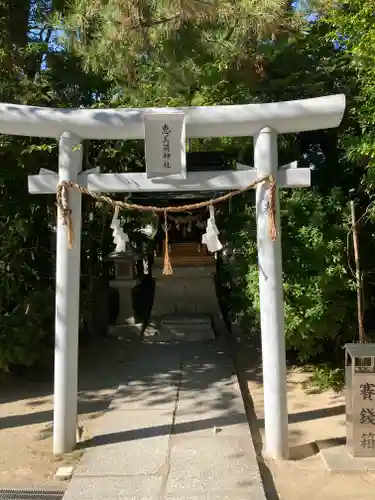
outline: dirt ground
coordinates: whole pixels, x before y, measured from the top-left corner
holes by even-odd
[[[63,483],[56,482],[53,476],[59,467],[76,463],[82,454],[79,449],[63,458],[55,458],[52,453],[53,387],[53,373],[49,372],[25,380],[24,376],[10,378],[0,381],[0,488],[64,487]],[[84,438],[90,437],[93,420],[102,414],[106,409],[121,380],[120,373],[123,361],[136,355],[137,345],[121,343],[113,339],[106,339],[97,342],[83,349],[84,353],[80,360],[79,381],[79,420],[84,428]]]
[[[333,446],[345,442],[345,399],[343,394],[337,394],[332,391],[326,391],[322,393],[306,393],[300,384],[308,379],[309,374],[295,369],[288,370],[288,397],[290,460],[285,462],[268,460],[262,456],[262,442],[264,434],[263,413],[263,393],[261,381],[261,367],[259,363],[259,356],[251,345],[242,340],[236,349],[237,367],[240,374],[242,389],[253,436],[259,458],[260,466],[268,500],[350,500],[375,500],[375,474],[363,473],[330,474],[325,467],[316,442],[323,442],[327,446]]]
[[[375,496],[375,474],[331,475],[325,468],[315,443],[320,440],[334,444],[345,437],[344,397],[329,391],[319,394],[306,394],[300,384],[309,375],[296,370],[290,370],[288,376],[288,394],[291,461],[277,462],[262,458],[263,412],[263,395],[261,381],[261,373],[256,350],[243,339],[235,348],[236,360],[253,435],[259,458],[261,471],[266,490],[268,500],[305,500],[307,495],[310,500],[373,500]],[[64,484],[55,481],[54,475],[59,466],[77,463],[81,454],[80,449],[60,460],[52,456],[52,424],[53,392],[52,373],[48,373],[36,379],[14,378],[0,382],[0,488],[19,488],[44,487],[64,488]],[[108,338],[85,348],[80,360],[79,395],[79,419],[84,427],[84,439],[91,437],[94,420],[105,411],[121,379],[122,362],[137,356],[139,345],[122,343]]]

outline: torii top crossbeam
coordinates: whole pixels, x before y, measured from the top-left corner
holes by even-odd
[[[186,115],[186,136],[190,138],[252,136],[265,126],[270,126],[279,134],[299,132],[337,127],[341,121],[345,106],[345,95],[339,94],[324,97],[275,103],[193,107],[185,108],[93,109],[80,109],[48,108],[0,103],[0,133],[29,136],[52,137],[60,137],[62,133],[69,131],[84,139],[145,139],[144,123],[144,114],[169,112],[173,109],[182,112]]]

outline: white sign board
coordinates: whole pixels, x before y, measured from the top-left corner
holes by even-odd
[[[160,113],[147,113],[144,115],[145,135],[145,148],[146,170],[147,178],[154,177],[162,177],[179,174],[182,178],[186,178],[186,128],[185,124],[186,120],[185,113],[181,112],[162,112]]]

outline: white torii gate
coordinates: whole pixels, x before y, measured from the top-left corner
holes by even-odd
[[[29,176],[29,189],[31,193],[54,193],[59,182],[66,180],[79,183],[96,192],[187,191],[203,190],[216,191],[241,188],[266,175],[274,175],[278,187],[301,187],[310,185],[310,169],[295,169],[295,163],[278,169],[277,135],[281,134],[337,127],[341,121],[345,107],[345,96],[341,94],[318,98],[277,103],[165,109],[53,109],[0,103],[0,133],[29,136],[59,137],[59,174],[43,171],[37,176]],[[184,114],[185,126],[182,137],[254,136],[254,168],[234,171],[196,172],[187,174],[182,167],[177,175],[150,175],[151,173],[100,174],[97,170],[82,172],[82,148],[77,147],[83,139],[145,139],[145,116],[171,113]],[[280,237],[272,242],[268,231],[268,183],[261,183],[256,189],[257,228],[264,397],[265,431],[265,453],[271,457],[283,459],[288,458],[288,425],[281,244]],[[54,405],[54,431],[53,450],[56,455],[71,451],[76,445],[80,263],[81,193],[71,189],[70,202],[75,239],[72,250],[67,247],[67,227],[63,225],[59,216],[57,222]],[[280,236],[279,203],[277,195],[276,204],[276,217],[277,231]]]

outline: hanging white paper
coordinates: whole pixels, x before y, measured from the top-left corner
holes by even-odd
[[[169,112],[152,112],[144,114],[146,173],[148,178],[153,177],[164,177],[172,175],[180,174],[182,178],[186,178],[186,128],[185,124],[186,120],[184,112],[171,111]]]
[[[113,231],[113,239],[115,246],[116,244],[115,252],[125,252],[127,248],[127,245],[129,241],[128,235],[124,232],[120,224],[120,221],[118,216],[119,212],[118,206],[116,206],[114,215],[112,221],[111,226],[110,226]]]
[[[211,253],[216,252],[222,249],[222,245],[218,238],[219,231],[216,225],[215,220],[214,209],[212,205],[210,205],[209,208],[210,217],[207,221],[206,233],[202,234],[202,243],[206,245],[209,252]]]

